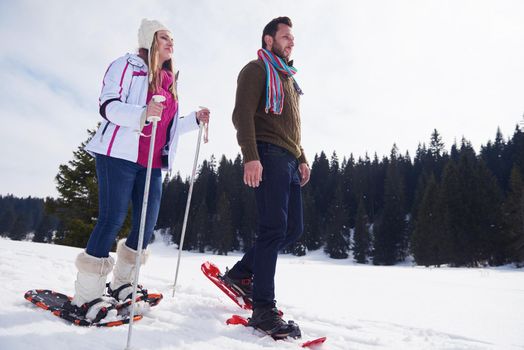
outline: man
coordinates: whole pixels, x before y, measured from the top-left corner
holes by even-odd
[[[265,332],[276,338],[299,335],[298,327],[284,321],[276,308],[274,278],[278,251],[292,244],[303,232],[303,222],[301,188],[309,181],[310,171],[301,143],[299,97],[302,93],[293,77],[296,71],[289,60],[294,46],[294,39],[291,20],[287,17],[278,17],[269,22],[263,30],[262,47],[258,52],[258,59],[250,62],[243,68],[238,77],[235,108],[233,114],[233,122],[237,132],[237,139],[242,151],[244,164],[244,183],[255,189],[259,226],[255,244],[225,275],[224,280],[243,294],[253,298],[253,312],[249,325]]]

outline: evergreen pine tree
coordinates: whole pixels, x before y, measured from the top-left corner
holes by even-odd
[[[506,193],[508,189],[508,182],[510,175],[512,163],[506,148],[507,148],[499,127],[497,129],[496,137],[494,142],[489,141],[486,145],[481,147],[480,155],[493,175],[495,176],[501,189]]]
[[[487,168],[482,160],[477,160],[475,153],[469,142],[463,139],[460,151],[460,157],[456,166],[452,160],[446,169],[442,184],[443,231],[451,246],[447,251],[451,253],[449,263],[458,266],[475,266],[488,263],[497,264],[504,260],[502,251],[507,239],[501,230],[500,213],[500,208],[502,200],[501,194],[496,180]]]
[[[514,133],[512,138],[507,144],[505,150],[505,154],[504,158],[508,160],[511,164],[509,165],[510,169],[514,166],[517,167],[521,174],[524,174],[524,127],[521,129],[517,126]]]
[[[323,194],[329,199],[332,198],[335,192],[335,191],[339,190],[340,176],[340,166],[339,162],[338,157],[335,151],[334,151],[331,157],[329,169],[328,186],[328,193]]]
[[[243,180],[243,164],[241,155],[238,153],[232,165],[230,184],[230,188],[226,194],[230,204],[231,210],[232,229],[235,235],[233,242],[232,249],[238,249],[245,252],[253,246],[257,228],[257,211],[253,189],[244,185]]]
[[[229,201],[224,192],[223,191],[219,198],[215,223],[213,226],[214,245],[214,251],[220,255],[227,255],[228,251],[230,251],[233,243],[234,235],[231,216],[231,209]]]
[[[432,158],[436,160],[444,156],[445,152],[445,145],[439,133],[435,128],[431,135],[430,142],[428,149],[428,151]]]
[[[391,153],[391,160],[388,165],[384,188],[384,209],[377,227],[374,231],[374,250],[373,263],[377,265],[391,265],[399,261],[403,260],[407,253],[405,249],[407,245],[406,226],[406,213],[404,207],[404,186],[402,177],[398,167],[397,152],[396,146],[394,146]]]
[[[379,160],[377,154],[375,153],[373,160],[370,165],[369,169],[370,183],[369,193],[368,193],[366,202],[370,204],[368,211],[370,218],[373,222],[377,221],[375,217],[378,213],[382,212],[384,207],[385,187],[384,187],[387,169],[389,165],[389,159],[385,156],[382,161]]]
[[[473,201],[473,195],[478,189],[475,182],[475,168],[476,158],[475,153],[469,142],[463,139],[461,143],[459,160],[457,165],[455,179],[447,179],[453,184],[450,187],[447,182],[442,184],[445,191],[445,199],[451,198],[444,209],[445,227],[453,238],[453,253],[450,263],[456,266],[475,266],[477,263],[478,241],[478,228],[473,226],[475,213],[475,209]]]
[[[325,251],[331,258],[338,259],[344,259],[348,257],[349,243],[348,230],[345,224],[347,217],[347,212],[343,202],[343,193],[339,185],[338,189],[335,193],[334,198],[330,204],[327,214],[326,226]]]
[[[439,183],[445,166],[449,158],[449,157],[444,148],[444,143],[442,142],[442,138],[435,128],[430,139],[430,144],[428,148],[424,145],[418,147],[413,167],[414,172],[412,180],[416,180],[408,183],[408,186],[412,187],[415,191],[413,202],[410,206],[413,217],[417,216],[416,211],[420,203],[425,192],[425,187],[428,180],[431,176],[434,176],[436,183]]]
[[[170,225],[169,224],[173,217],[172,208],[173,208],[174,200],[172,191],[172,187],[170,187],[171,180],[170,177],[170,173],[167,173],[162,184],[162,195],[156,227],[158,229],[168,229]],[[180,176],[178,172],[175,176],[175,178]]]
[[[234,246],[238,247],[238,243],[236,240],[236,232],[233,227],[233,222],[232,218],[230,197],[235,187],[235,181],[234,176],[235,172],[232,162],[222,155],[217,171],[216,197],[218,198],[218,202],[216,205],[216,211],[213,220],[212,226],[213,238],[212,242],[213,250],[221,254],[227,254]]]
[[[33,238],[33,242],[51,243],[52,241],[53,235],[56,230],[58,226],[58,219],[56,216],[46,213],[44,213],[35,231],[35,234]],[[44,202],[44,206],[46,205],[45,203],[52,202],[55,200],[51,197],[47,197]]]
[[[226,194],[230,204],[231,208],[232,230],[233,228],[234,236],[232,250],[240,250],[243,245],[243,237],[240,230],[244,208],[242,204],[243,198],[243,178],[242,159],[240,154],[237,155],[233,162],[230,162],[230,179],[229,188]]]
[[[372,189],[376,186],[372,183],[371,170],[371,163],[369,158],[366,153],[366,157],[363,159],[359,157],[358,161],[354,167],[353,174],[352,185],[349,190],[351,191],[354,197],[354,203],[360,202],[362,199],[366,205],[365,212],[372,212],[373,195],[373,191]]]
[[[510,236],[510,242],[506,248],[508,257],[519,264],[524,264],[524,183],[522,175],[517,166],[514,166],[511,173],[510,184],[510,190],[503,207],[503,213],[504,227]]]
[[[157,229],[166,229],[171,235],[176,234],[173,230],[176,225],[182,223],[189,189],[189,182],[183,180],[178,172],[173,178],[166,177],[163,184],[163,192],[159,212],[159,216],[156,224]]]
[[[193,187],[192,199],[190,205],[190,209],[186,229],[186,233],[184,245],[184,250],[203,249],[203,247],[210,246],[212,249],[212,243],[211,230],[198,231],[203,227],[201,221],[205,214],[210,225],[214,225],[213,221],[216,213],[216,202],[215,204],[217,181],[216,179],[215,162],[213,155],[209,161],[204,160],[200,167],[198,177],[196,177]],[[175,234],[174,238],[175,242],[179,243],[181,228]],[[189,192],[189,180],[185,180],[188,185]]]
[[[16,218],[8,237],[13,240],[23,240],[26,236],[29,230],[28,223],[28,215],[24,213],[19,213]]]
[[[40,223],[35,232],[33,239],[34,242],[51,243],[54,229],[56,227],[51,215],[44,215]]]
[[[348,214],[345,225],[348,227],[352,227],[355,226],[355,218],[357,210],[357,195],[355,189],[355,163],[352,153],[349,159],[344,162],[341,169],[341,174],[340,174],[342,183],[343,201],[344,206],[348,209]]]
[[[451,148],[450,153],[450,159],[456,162],[458,162],[460,156],[459,153],[458,146],[456,140],[455,141]]]
[[[462,189],[460,179],[460,175],[457,164],[454,160],[450,160],[446,166],[444,171],[440,188],[441,197],[440,204],[440,210],[442,213],[442,223],[440,226],[443,245],[439,250],[439,254],[442,258],[443,263],[459,266],[465,264],[465,259],[461,256],[463,248],[458,239],[459,232],[468,228],[463,226],[462,219],[464,212]]]
[[[331,200],[330,193],[332,193],[329,188],[330,182],[330,169],[329,162],[324,152],[321,152],[319,156],[315,155],[313,163],[311,167],[310,184],[313,197],[313,201],[315,205],[315,211],[317,223],[316,223],[318,235],[321,237],[325,237],[327,211]]]
[[[57,216],[61,222],[56,234],[55,243],[79,247],[85,247],[88,239],[96,223],[96,219],[98,216],[98,193],[95,163],[95,159],[84,150],[87,141],[81,144],[76,151],[73,152],[73,159],[67,163],[59,166],[59,172],[55,178],[59,195],[58,199],[52,202],[46,203],[46,211]],[[130,215],[128,215],[118,237],[125,237],[129,232],[131,224],[130,219]],[[90,131],[90,138],[94,132]]]
[[[417,264],[426,266],[435,265],[439,265],[444,262],[440,252],[444,243],[440,234],[441,230],[440,224],[442,221],[442,215],[440,211],[439,197],[440,197],[439,189],[434,176],[432,174],[428,181],[423,198],[420,205],[415,223],[414,233],[411,237],[411,250]]]
[[[3,209],[3,212],[0,217],[0,235],[8,237],[9,235],[12,230],[16,220],[16,216],[14,208],[11,204],[6,204]]]
[[[207,246],[211,244],[212,230],[212,220],[210,220],[208,208],[205,200],[201,200],[200,204],[196,208],[196,212],[193,219],[192,224],[193,229],[192,231],[195,239],[192,240],[192,247],[189,249],[193,249],[197,248],[200,253],[205,253]]]
[[[299,239],[295,246],[294,254],[300,256],[305,255],[307,250],[310,251],[316,250],[320,248],[322,244],[322,238],[320,237],[318,225],[318,214],[310,186],[307,186],[302,189],[302,190],[304,221],[304,227],[303,234]]]
[[[209,173],[208,174],[206,189],[205,196],[210,215],[216,213],[216,209],[218,201],[218,193],[217,189],[218,185],[218,174],[216,162],[214,155],[212,155],[209,161],[208,168]]]
[[[32,198],[31,196],[24,198],[18,198],[11,195],[4,196],[0,196],[0,236],[3,236],[18,240],[23,239],[34,239],[35,232],[39,226],[44,216],[44,201],[39,198]]]
[[[502,213],[503,196],[498,182],[496,178],[487,167],[484,161],[481,159],[477,161],[476,176],[477,191],[473,193],[476,210],[474,222],[477,226],[479,247],[478,256],[478,261],[483,264],[489,264],[493,266],[505,264],[507,260],[506,249],[510,241],[510,236],[508,232],[503,230]]]
[[[370,255],[370,235],[368,226],[369,224],[367,215],[365,211],[365,205],[363,200],[361,199],[359,203],[355,221],[355,226],[353,242],[353,256],[357,263],[367,263]]]
[[[413,204],[415,196],[417,182],[417,178],[415,177],[414,170],[414,166],[410,156],[409,152],[406,152],[405,156],[400,160],[401,175],[404,179],[405,201],[404,205],[407,213],[409,213],[409,208],[411,208]]]

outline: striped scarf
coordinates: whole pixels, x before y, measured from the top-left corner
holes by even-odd
[[[271,112],[278,115],[282,113],[284,98],[284,93],[282,83],[280,78],[278,72],[288,75],[293,79],[293,84],[297,92],[301,95],[304,94],[292,76],[298,71],[292,66],[287,65],[284,60],[266,49],[258,49],[258,57],[264,62],[266,69],[266,100],[265,111],[266,113]]]

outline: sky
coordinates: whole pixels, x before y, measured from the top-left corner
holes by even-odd
[[[517,124],[524,119],[524,2],[517,0],[359,0],[350,1],[265,0],[91,1],[87,2],[2,0],[0,4],[0,35],[3,45],[0,55],[0,118],[3,128],[0,144],[3,160],[0,164],[0,195],[44,197],[58,195],[54,180],[59,166],[71,160],[74,152],[101,119],[98,113],[98,99],[103,75],[110,62],[128,52],[137,52],[137,29],[142,18],[158,19],[172,30],[175,40],[174,60],[180,72],[179,91],[181,113],[186,114],[203,105],[211,109],[210,142],[200,148],[200,160],[225,155],[232,159],[240,152],[231,120],[238,73],[247,62],[256,57],[263,27],[274,17],[285,15],[292,19],[295,44],[293,55],[298,72],[296,78],[305,93],[301,99],[302,145],[310,162],[322,150],[330,156],[335,150],[340,159],[351,154],[356,158],[369,154],[388,155],[394,143],[403,154],[408,150],[412,157],[419,143],[428,142],[433,129],[439,130],[447,149],[464,136],[478,152],[482,144],[494,139],[498,127],[506,139],[512,136]],[[198,133],[184,135],[179,146],[175,169],[185,176],[191,174]]]

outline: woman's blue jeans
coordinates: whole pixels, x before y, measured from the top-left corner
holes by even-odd
[[[99,201],[99,213],[97,223],[87,243],[86,252],[90,255],[97,257],[108,257],[111,248],[126,218],[130,202],[132,206],[132,229],[126,240],[126,246],[136,250],[138,245],[138,234],[145,186],[146,168],[136,163],[122,159],[96,154],[96,167],[98,183]],[[152,169],[144,234],[143,248],[146,248],[151,237],[157,220],[162,192],[162,180],[161,169]]]

